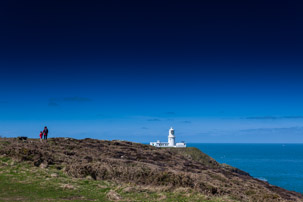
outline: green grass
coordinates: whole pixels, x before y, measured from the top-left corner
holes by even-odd
[[[117,184],[99,180],[72,178],[68,176],[62,171],[52,167],[45,169],[38,168],[24,162],[16,162],[6,157],[0,157],[0,201],[106,201],[110,201],[114,200],[119,201],[177,201],[206,201],[210,202],[233,201],[229,199],[217,198],[208,198],[202,194],[192,191],[185,190],[171,191],[159,188],[158,189],[138,186],[131,184]],[[57,176],[51,176],[55,174]]]

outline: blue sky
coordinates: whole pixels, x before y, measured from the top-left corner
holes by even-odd
[[[303,16],[299,9],[303,6],[297,2],[270,1],[255,2],[228,2],[168,1],[96,2],[84,3],[80,1],[67,2],[57,1],[2,2],[1,8],[0,87],[0,136],[13,137],[21,135],[38,138],[39,131],[46,125],[50,128],[50,137],[62,137],[112,139],[120,139],[141,142],[148,142],[152,140],[166,140],[169,127],[173,126],[176,130],[177,139],[189,142],[238,142],[303,143],[302,53]]]

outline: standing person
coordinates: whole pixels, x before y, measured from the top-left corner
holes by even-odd
[[[40,137],[40,141],[42,144],[42,139],[43,133],[41,130],[39,135]]]
[[[48,131],[48,128],[45,126],[43,131],[44,137],[44,138],[47,142]]]

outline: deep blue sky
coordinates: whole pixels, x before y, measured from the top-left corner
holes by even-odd
[[[123,139],[140,142],[146,142],[159,139],[166,140],[170,125],[175,128],[178,140],[193,142],[303,142],[303,67],[303,21],[302,4],[298,1],[128,1],[117,0],[113,1],[13,1],[0,2],[0,136],[11,137],[21,135],[38,137],[39,132],[46,124],[50,129],[50,136],[66,136],[78,138]]]

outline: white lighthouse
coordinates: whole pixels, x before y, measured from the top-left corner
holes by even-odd
[[[168,142],[168,143],[170,147],[174,147],[175,145],[175,139],[174,130],[172,127],[169,129]]]
[[[169,129],[168,142],[160,142],[159,140],[156,142],[150,142],[150,145],[157,147],[181,147],[185,148],[186,146],[185,142],[176,143],[175,140],[175,132],[173,128],[172,127]]]

